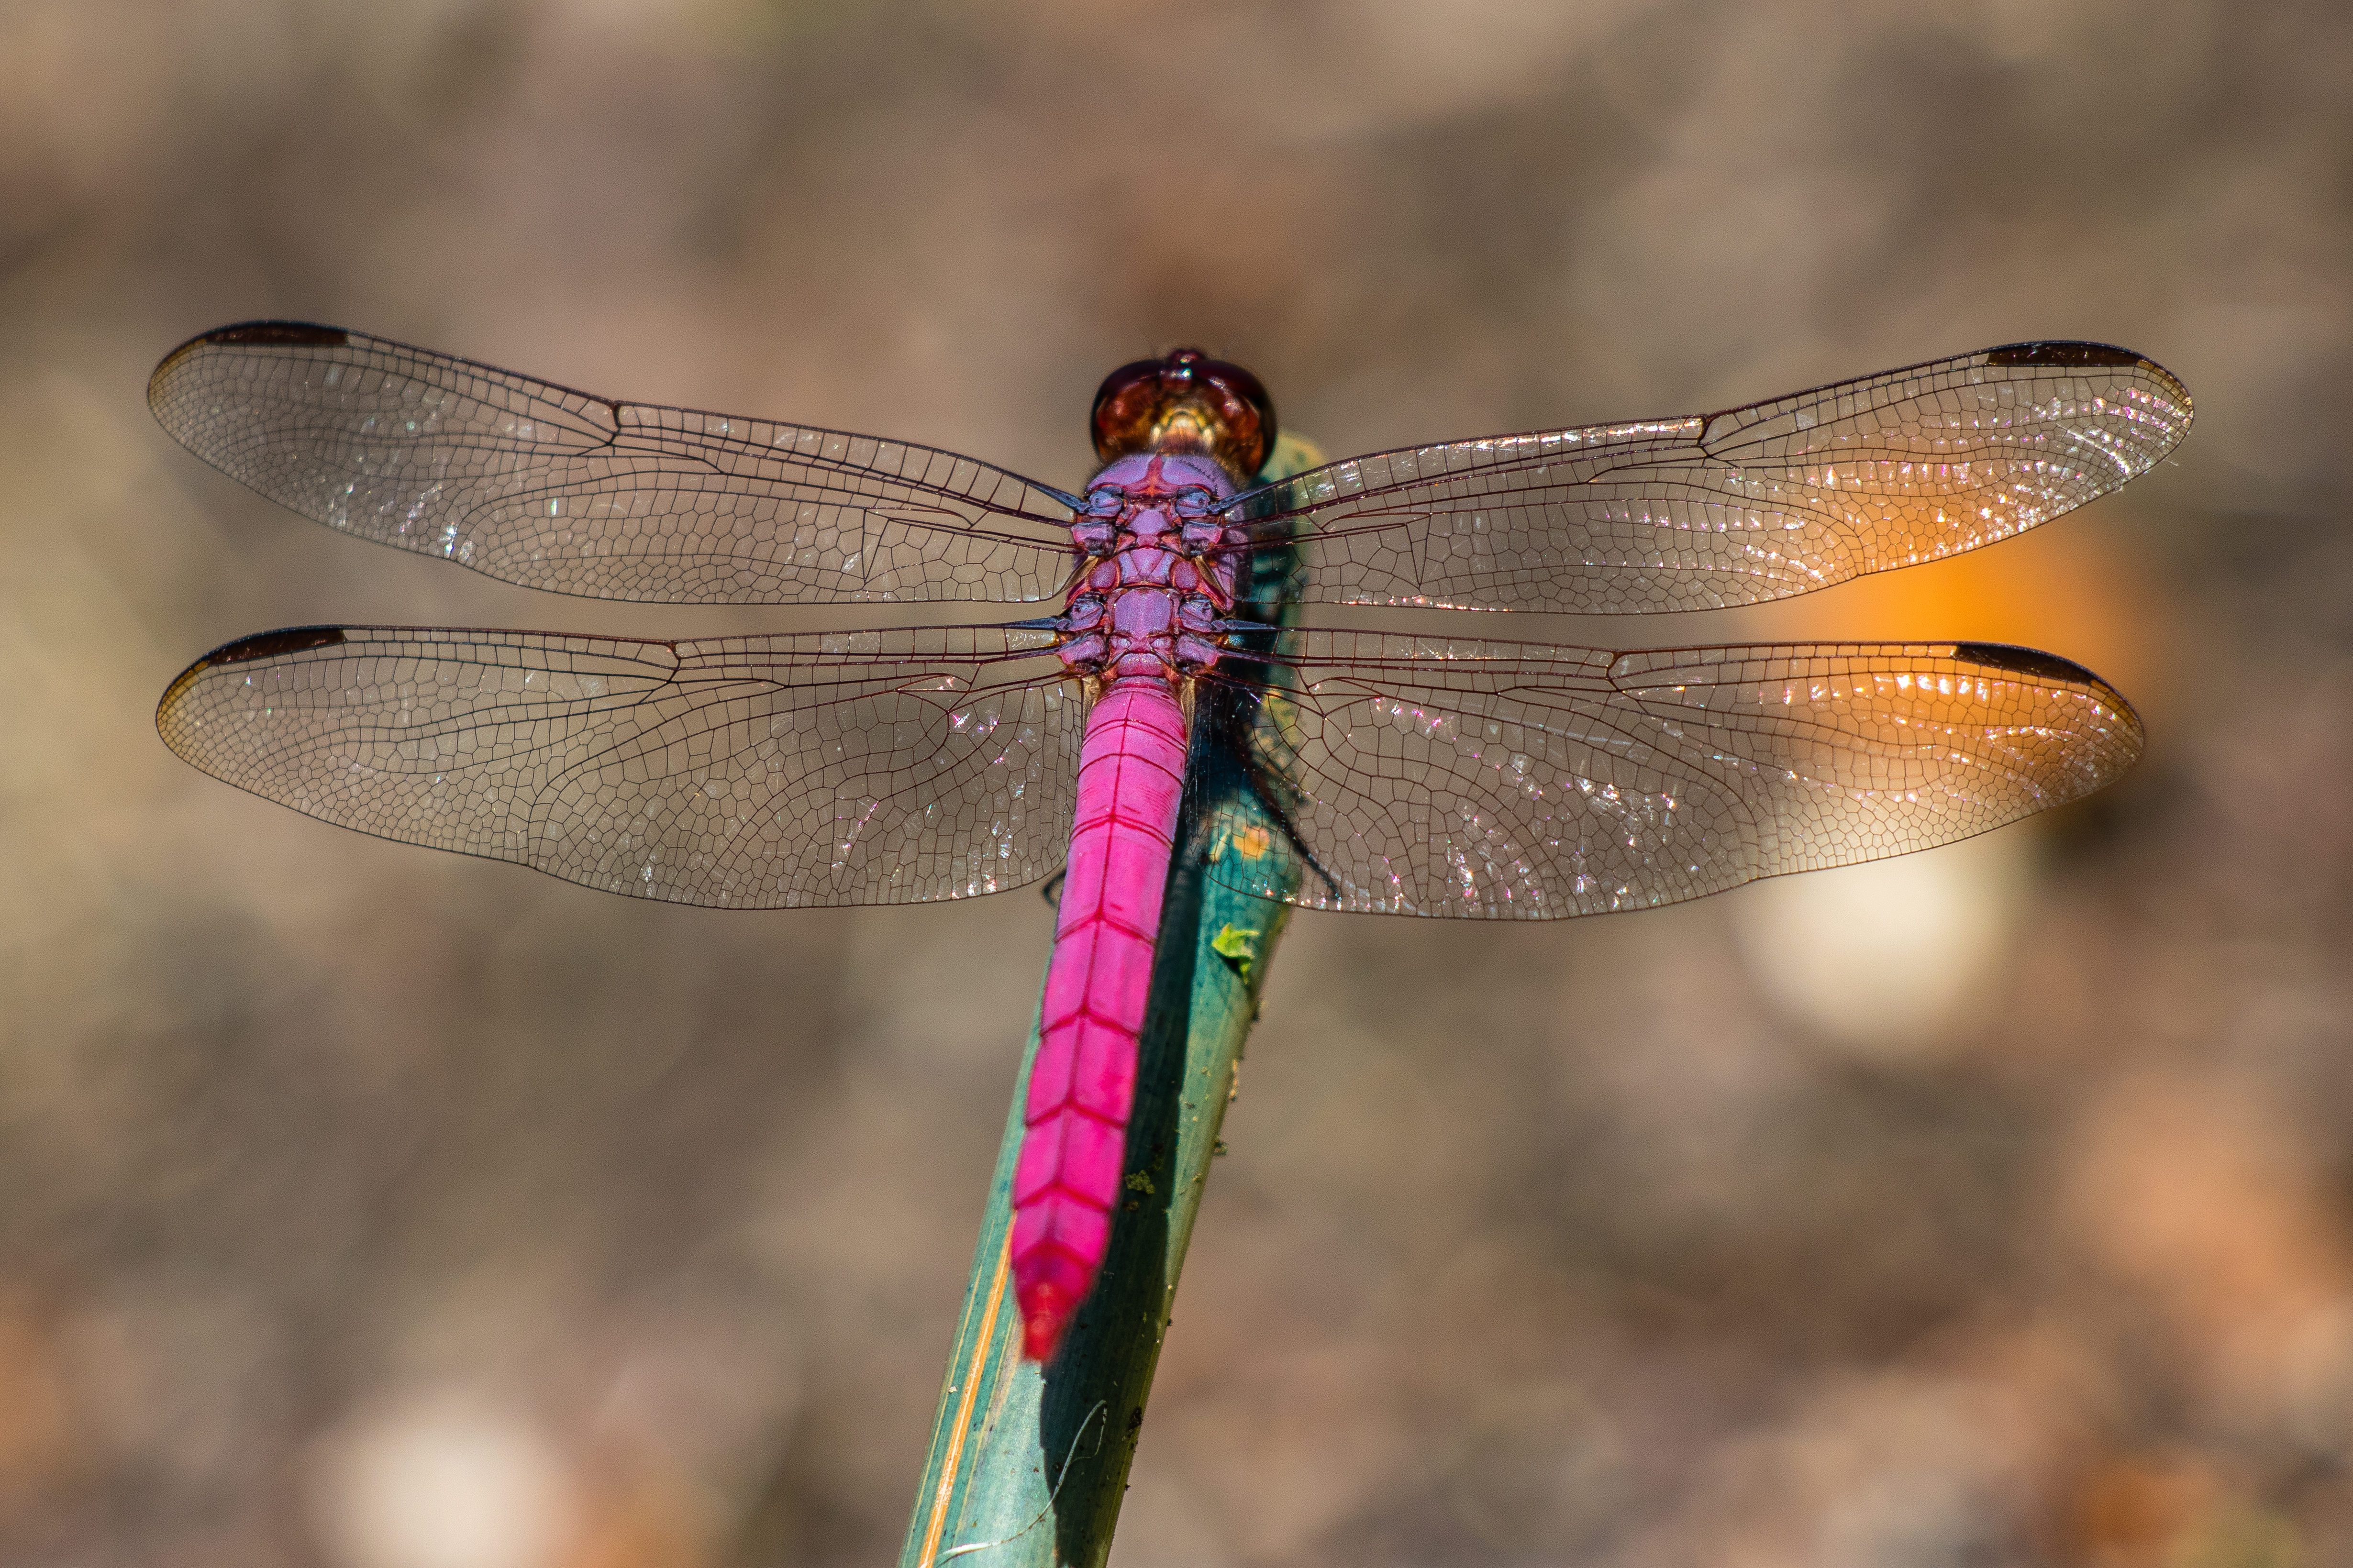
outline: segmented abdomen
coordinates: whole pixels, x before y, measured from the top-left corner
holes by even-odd
[[[1076,817],[1025,1110],[1026,1131],[1013,1184],[1012,1270],[1030,1358],[1049,1361],[1101,1267],[1117,1200],[1156,936],[1176,828],[1187,738],[1185,712],[1165,682],[1151,679],[1116,682],[1101,697],[1089,719],[1078,773]]]

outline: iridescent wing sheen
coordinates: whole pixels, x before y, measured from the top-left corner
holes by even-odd
[[[1469,917],[1544,919],[1654,906],[1708,894],[1758,878],[1862,861],[1948,843],[2087,794],[2115,780],[2138,758],[2143,731],[2126,702],[2085,669],[2031,650],[1980,644],[1730,646],[1630,652],[1304,630],[1283,635],[1267,687],[1228,679],[1205,711],[1230,711],[1231,743],[1253,755],[1289,830],[1229,833],[1212,847],[1212,875],[1235,889],[1323,909]],[[1190,809],[1214,807],[1197,787]]]
[[[1689,611],[1786,597],[1878,571],[1940,558],[2014,535],[2115,489],[2158,462],[2185,435],[2193,412],[2186,389],[2162,367],[2129,351],[2084,342],[2017,344],[1900,369],[1709,416],[1504,436],[1385,452],[1329,464],[1247,493],[1235,506],[1258,540],[1295,538],[1303,552],[1293,597],[1331,603],[1604,614]]]
[[[506,582],[591,597],[670,603],[792,604],[852,601],[1033,601],[1060,593],[1073,566],[1066,503],[1053,491],[966,457],[873,437],[608,399],[338,328],[259,321],[204,333],[165,357],[150,380],[149,402],[166,430],[206,461],[284,506],[331,527],[399,548],[450,559]]]
[[[681,903],[746,908],[913,902],[983,894],[1034,879],[1061,863],[1069,835],[1083,704],[1041,633],[965,627],[651,642],[501,631],[324,626],[269,633],[227,645],[194,665],[169,688],[157,714],[161,735],[185,760],[227,782],[324,820],[391,839],[524,864],[586,886]]]

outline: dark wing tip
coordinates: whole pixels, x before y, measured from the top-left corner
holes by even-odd
[[[157,721],[161,727],[180,698],[197,679],[208,669],[342,644],[347,640],[344,629],[333,626],[307,626],[280,629],[253,635],[223,645],[193,662],[172,681],[158,704]]]
[[[2092,342],[2052,341],[2013,343],[1987,350],[1980,358],[1990,367],[2137,368],[2160,380],[2187,411],[2194,406],[2185,385],[2164,366],[2130,349]]]
[[[2104,687],[2105,683],[2085,668],[2060,657],[2030,647],[1995,643],[1969,642],[1954,644],[1952,657],[1961,661],[2042,679]]]
[[[183,696],[204,673],[213,666],[214,660],[208,656],[193,662],[170,682],[158,703],[154,717],[158,731],[176,752],[181,748],[174,742],[171,723],[174,712]]]
[[[167,374],[185,358],[203,348],[220,345],[346,346],[351,337],[347,330],[322,324],[285,321],[252,321],[216,328],[192,337],[164,356],[152,374],[150,384],[151,404]]]
[[[2019,646],[1991,643],[1968,642],[1953,644],[1950,657],[1957,661],[2033,679],[2089,689],[2138,726],[2140,719],[2129,701],[2095,673],[2074,662],[2043,651]]]
[[[316,323],[289,321],[261,320],[233,324],[210,331],[190,341],[207,344],[237,343],[346,346],[351,336],[345,329]]]
[[[342,644],[347,640],[345,631],[339,626],[315,626],[282,629],[256,634],[235,640],[209,653],[201,662],[218,665],[235,664]]]
[[[2099,342],[2067,341],[2017,342],[1987,350],[1983,357],[1988,364],[2001,366],[2123,367],[2152,363],[2135,351]]]

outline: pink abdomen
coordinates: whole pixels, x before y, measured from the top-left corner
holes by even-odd
[[[1025,1135],[1013,1183],[1012,1270],[1030,1358],[1049,1361],[1103,1261],[1118,1196],[1156,936],[1177,823],[1187,739],[1186,716],[1171,690],[1157,678],[1113,682],[1090,714],[1078,774],[1076,819],[1040,1016],[1040,1038],[1029,1085]]]

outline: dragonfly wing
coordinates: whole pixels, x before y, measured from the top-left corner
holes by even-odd
[[[1254,758],[1285,829],[1229,832],[1213,847],[1212,875],[1238,889],[1322,909],[1493,918],[1552,918],[1656,906],[1714,892],[1758,878],[1863,861],[1951,842],[2089,793],[2116,779],[2138,758],[2143,732],[2129,705],[2087,670],[2031,650],[1973,644],[1724,647],[1630,652],[1335,632],[1288,633],[1275,685],[1221,681],[1220,702],[1245,715],[1233,736]]]
[[[2162,367],[2128,351],[2088,343],[2048,342],[2008,346],[1900,369],[1705,416],[1529,433],[1392,451],[1335,462],[1253,491],[1240,503],[1256,538],[1296,538],[1303,553],[1293,596],[1333,603],[1610,614],[1698,610],[1787,597],[1877,571],[1937,559],[2014,535],[2116,489],[2161,460],[2185,435],[2193,413],[2186,389]]]
[[[650,642],[500,631],[324,626],[261,634],[208,654],[172,684],[157,712],[162,738],[186,761],[223,780],[326,821],[396,840],[524,864],[586,886],[688,904],[753,908],[926,901],[987,893],[1037,879],[1060,863],[1069,837],[1082,713],[1044,634],[969,627]]]
[[[859,601],[1037,600],[1060,592],[1072,566],[1065,503],[1052,492],[1018,476],[952,453],[874,437],[612,400],[342,329],[260,321],[205,333],[171,353],[150,379],[149,403],[168,432],[215,468],[306,517],[382,543],[456,561],[505,582],[591,597],[670,603],[787,604]]]

